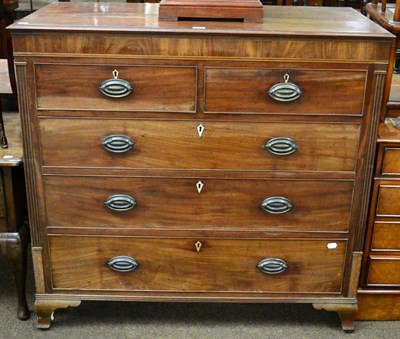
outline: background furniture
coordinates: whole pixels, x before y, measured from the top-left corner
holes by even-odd
[[[387,102],[386,103],[386,107],[383,107],[383,120],[384,122],[385,118],[393,117],[391,118],[396,118],[400,116],[400,74],[392,74],[392,77],[389,84],[388,85],[389,88],[388,93],[389,93]],[[394,124],[391,121],[390,124]]]
[[[396,0],[396,3],[388,3],[384,0],[380,2],[377,0],[372,0],[370,3],[366,4],[366,12],[371,19],[379,24],[390,32],[396,36],[396,41],[395,45],[396,51],[396,60],[394,68],[395,72],[400,72],[400,7],[400,0]]]
[[[400,320],[400,227],[400,179],[400,130],[393,125],[399,120],[387,119],[386,122],[381,122],[379,130],[377,157],[368,228],[359,293],[359,308],[357,319],[362,320]]]
[[[395,4],[379,3],[375,2],[368,4],[366,8],[370,18],[396,35],[396,42],[393,47],[389,70],[394,69],[387,77],[384,90],[377,144],[373,189],[371,195],[370,208],[360,282],[359,293],[359,305],[357,319],[362,320],[400,320],[400,311],[398,306],[400,302],[400,228],[399,220],[400,214],[398,210],[399,202],[399,177],[400,157],[398,156],[400,148],[400,126],[398,117],[400,116],[400,74],[396,73],[398,69],[400,23],[399,2]]]
[[[158,21],[158,5],[53,3],[11,26],[19,87],[32,238],[32,254],[35,271],[38,328],[49,328],[54,309],[79,305],[82,300],[249,302],[292,302],[313,304],[315,308],[339,312],[344,331],[353,331],[357,305],[357,290],[372,173],[375,139],[392,35],[352,9],[276,6],[264,11],[265,23],[185,21]],[[333,92],[341,101],[332,100]]]
[[[8,97],[7,108],[16,110],[16,103],[17,99],[16,94],[17,93],[15,76],[13,62],[12,45],[10,33],[6,29],[7,26],[11,24],[14,20],[15,11],[18,7],[18,0],[0,0],[0,75],[2,77],[0,85],[0,94],[9,94]],[[1,102],[0,100],[0,114],[1,112]],[[8,76],[7,73],[7,67],[8,69]]]
[[[3,118],[3,95],[7,95],[12,94],[12,92],[9,75],[8,66],[8,59],[0,59],[0,148],[7,148],[8,144]]]
[[[17,315],[19,319],[23,320],[28,319],[30,314],[26,300],[26,271],[27,249],[29,241],[29,233],[27,223],[26,201],[22,157],[21,132],[19,114],[15,113],[4,114],[5,125],[8,132],[8,140],[9,148],[0,150],[0,252],[4,255],[12,262],[18,296],[18,306]]]
[[[26,300],[26,260],[29,237],[27,223],[27,211],[22,158],[21,131],[19,114],[15,113],[4,114],[2,103],[9,109],[15,109],[16,101],[16,85],[13,64],[13,57],[11,45],[11,37],[5,27],[13,22],[14,11],[18,6],[18,2],[13,0],[0,0],[0,126],[0,232],[0,252],[12,262],[18,297],[18,304],[17,317],[22,320],[28,319],[30,315]],[[3,100],[6,94],[8,100]]]
[[[323,6],[334,7],[338,6],[343,7],[352,7],[360,10],[365,7],[367,0],[285,0],[261,0],[262,5],[291,5],[298,6],[296,5],[309,6]],[[19,6],[17,15],[19,19],[20,18],[52,2],[52,0],[19,0],[20,5]],[[134,3],[157,3],[161,0],[111,0],[107,2],[118,2],[125,3],[123,2]],[[90,1],[95,2],[95,0],[89,0],[83,1],[80,2],[86,2]],[[68,2],[70,0],[64,0]],[[77,0],[73,1],[77,3]]]

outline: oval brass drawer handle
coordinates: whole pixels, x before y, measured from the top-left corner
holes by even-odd
[[[272,86],[271,87],[268,92],[271,98],[277,101],[282,102],[291,102],[296,100],[301,96],[302,92],[299,86],[291,82],[289,82],[289,75],[285,73],[284,78],[284,82],[282,83],[278,83]]]
[[[288,268],[287,264],[284,260],[277,258],[267,258],[262,260],[257,264],[257,268],[262,272],[268,274],[278,274],[283,272]]]
[[[115,271],[123,273],[129,272],[135,270],[139,265],[139,264],[134,258],[127,256],[117,256],[112,258],[107,262],[108,267]]]
[[[101,141],[101,145],[108,151],[112,153],[124,153],[128,151],[134,147],[135,143],[129,136],[120,134],[114,134],[104,137]]]
[[[135,207],[137,203],[135,199],[128,195],[122,194],[116,194],[107,198],[107,199],[104,203],[109,209],[114,211],[121,212],[129,211]]]
[[[102,82],[100,86],[99,87],[100,92],[106,96],[108,97],[115,98],[122,98],[127,96],[133,91],[133,87],[127,80],[119,79],[118,78],[118,71],[114,69],[113,74],[114,79],[108,79]]]
[[[293,153],[298,149],[298,145],[293,139],[286,137],[276,137],[267,141],[265,145],[264,146],[265,149],[272,154],[276,155],[280,155],[284,156],[289,155]]]
[[[271,214],[283,214],[289,212],[292,208],[293,206],[289,199],[288,199],[284,197],[277,196],[273,196],[273,197],[266,198],[261,204],[262,209],[267,212]]]

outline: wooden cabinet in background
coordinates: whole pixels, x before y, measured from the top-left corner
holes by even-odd
[[[54,309],[79,305],[82,300],[223,302],[292,302],[313,304],[315,308],[339,312],[344,331],[353,331],[357,305],[357,287],[361,261],[380,105],[393,36],[352,9],[277,6],[264,9],[264,23],[200,21],[159,21],[157,4],[53,3],[11,26],[21,106],[36,288],[36,307],[39,328],[49,328]]]
[[[380,124],[378,136],[378,145],[375,174],[368,225],[359,294],[359,307],[357,319],[362,320],[400,320],[400,207],[400,130],[392,124],[399,119],[388,119]]]
[[[0,253],[3,255],[11,262],[15,281],[18,300],[17,317],[21,320],[27,320],[30,316],[30,312],[27,304],[26,295],[27,255],[29,240],[29,230],[27,220],[27,206],[25,188],[21,138],[20,118],[18,113],[3,113],[4,120],[8,143],[8,148],[0,148]]]

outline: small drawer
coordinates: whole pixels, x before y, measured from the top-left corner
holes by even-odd
[[[371,250],[395,250],[400,251],[400,223],[392,223],[376,221],[374,224],[373,234],[372,237]]]
[[[139,120],[59,118],[40,118],[40,136],[43,166],[51,166],[137,168],[150,169],[154,168],[171,169],[209,169],[282,171],[280,170],[311,171],[355,171],[357,158],[360,128],[360,124],[320,123],[261,123],[239,122],[195,121]]]
[[[382,170],[381,168],[382,175],[388,176],[395,175],[400,175],[400,148],[386,147],[385,147],[383,151]]]
[[[349,228],[354,183],[350,181],[296,180],[259,180],[155,177],[146,178],[126,177],[81,177],[49,176],[43,178],[46,201],[46,222],[49,226],[97,228],[130,228],[194,230],[245,230],[319,232],[347,232]]]
[[[86,65],[64,64],[35,64],[36,93],[37,97],[36,105],[37,109],[48,110],[93,110],[97,111],[169,112],[196,113],[197,73],[196,67],[178,67],[151,65],[147,66],[137,65]],[[131,87],[131,92],[126,95],[126,86]],[[123,81],[123,84],[115,83],[117,81]],[[103,94],[107,90],[109,95]],[[103,88],[103,93],[99,88]]]
[[[368,285],[381,285],[396,286],[400,286],[400,256],[393,257],[381,256],[374,256],[370,256],[368,278]]]
[[[394,181],[392,182],[388,181],[379,181],[377,201],[376,216],[379,217],[387,217],[400,218],[400,204],[398,203],[400,200],[400,181]]]
[[[255,239],[239,240],[235,239],[185,238],[156,238],[73,236],[49,236],[49,247],[53,290],[76,290],[157,292],[237,292],[260,293],[264,292],[317,293],[341,293],[345,255],[347,243],[343,240],[265,240]]]
[[[205,72],[205,113],[267,114],[340,115],[362,115],[367,75],[367,71],[348,71],[337,69],[276,69],[243,67],[239,68],[228,68],[206,67]],[[277,92],[277,98],[274,100],[272,92]]]

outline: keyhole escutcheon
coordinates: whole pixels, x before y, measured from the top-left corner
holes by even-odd
[[[203,244],[199,241],[198,240],[195,244],[195,248],[197,252],[200,252],[201,249]]]
[[[199,138],[201,138],[204,132],[205,128],[202,124],[201,124],[197,126],[197,130]]]

